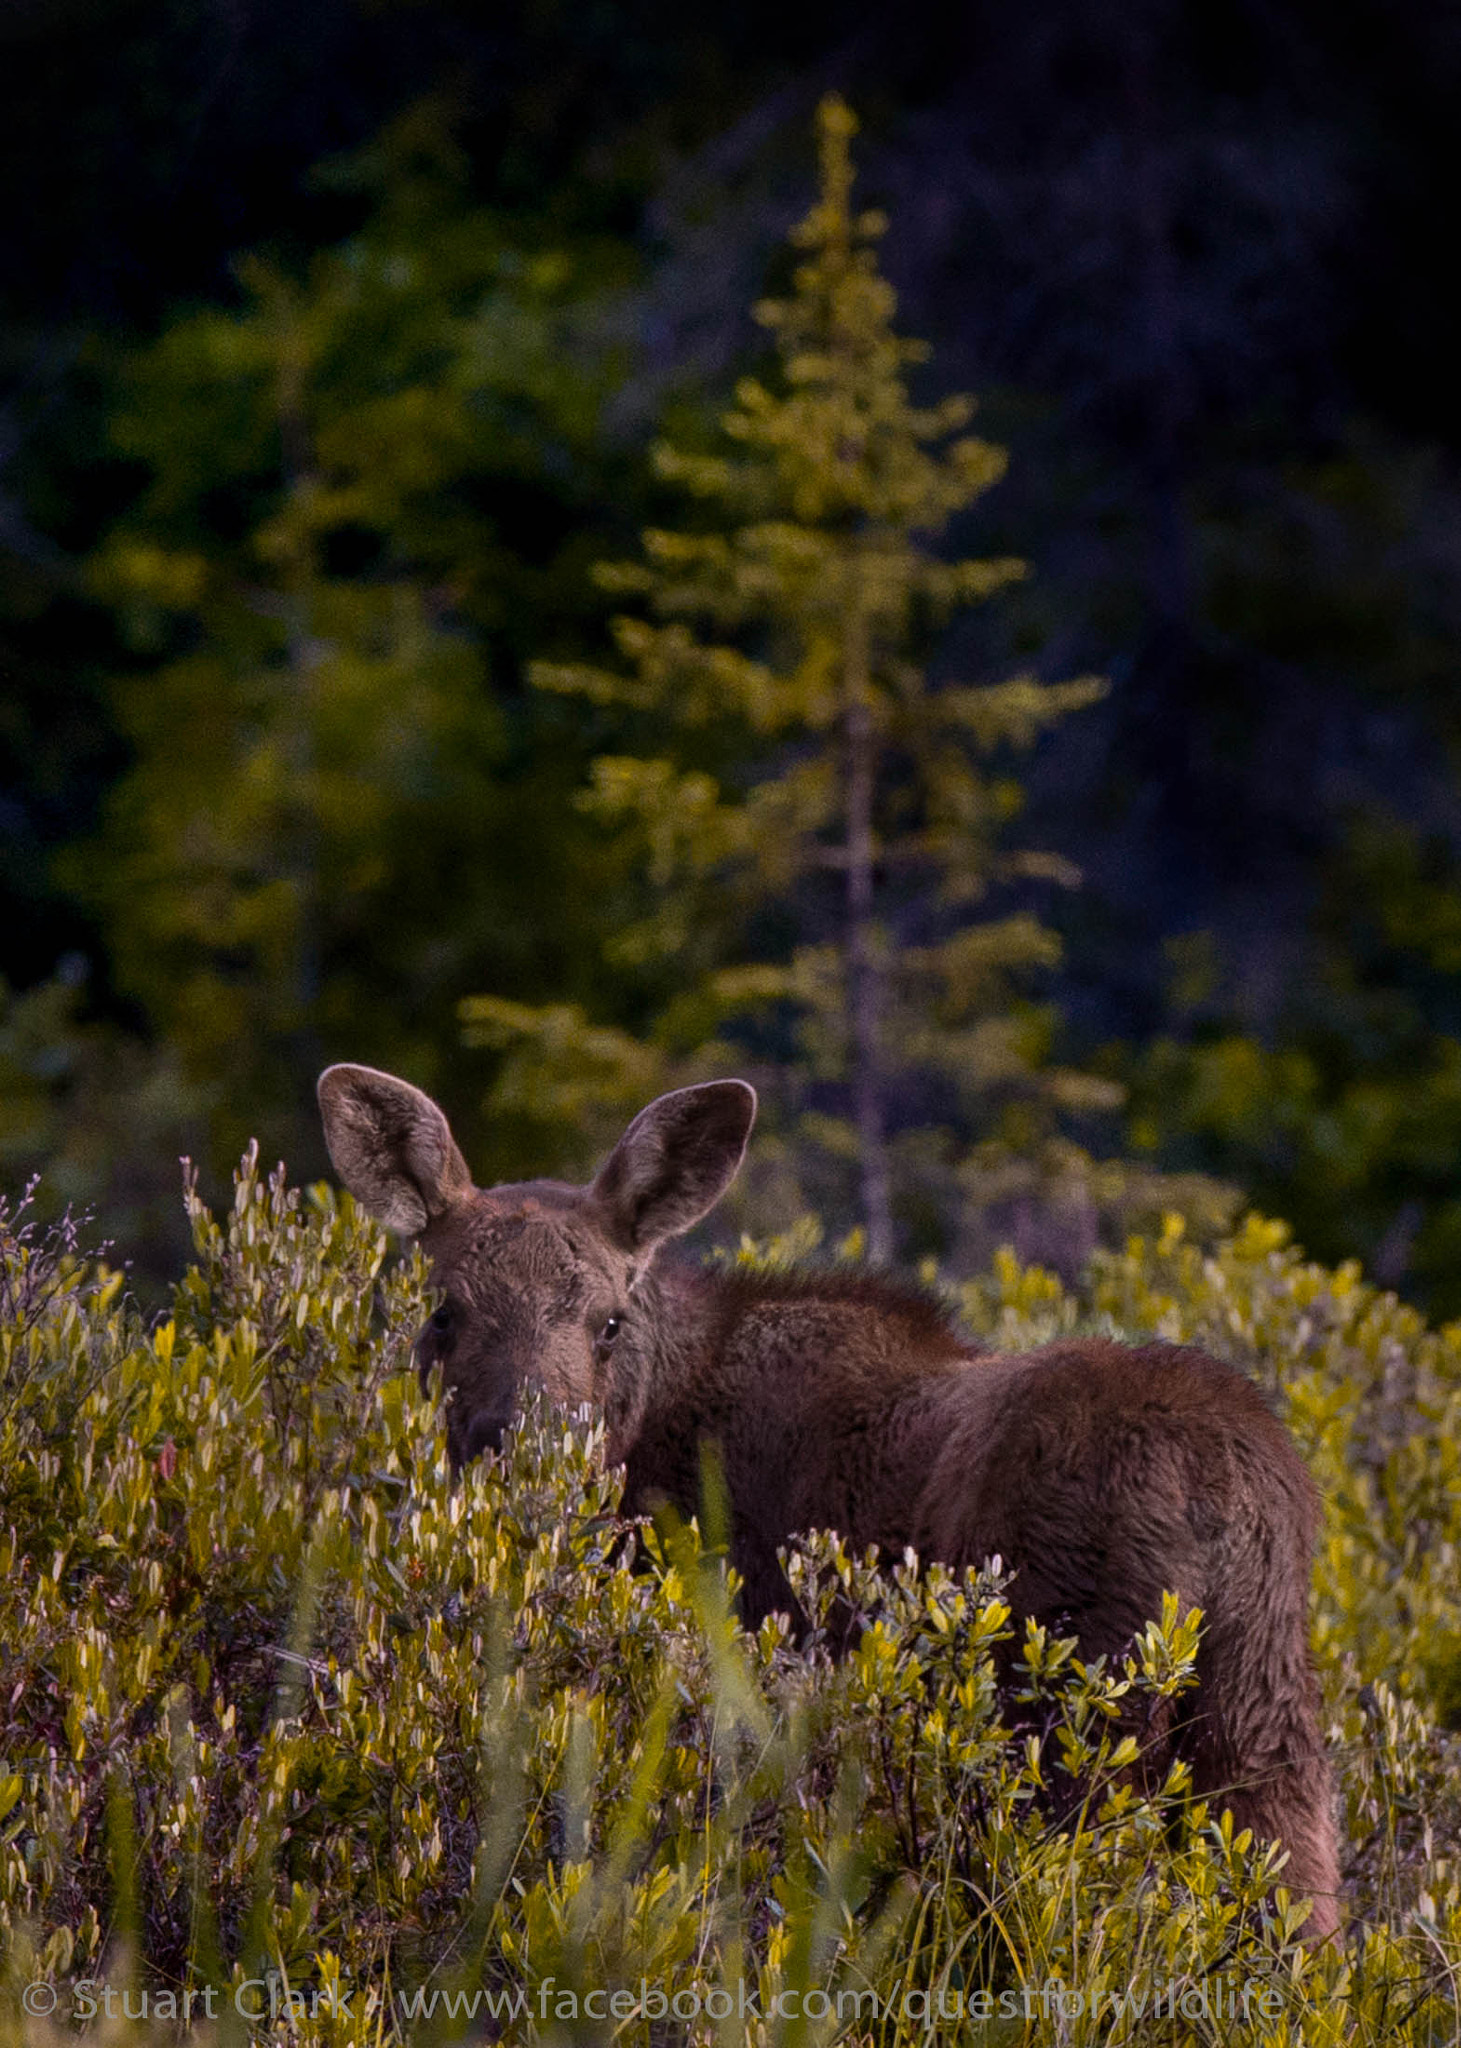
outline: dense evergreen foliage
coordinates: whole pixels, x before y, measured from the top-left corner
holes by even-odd
[[[460,1043],[454,1005],[477,990],[598,1032],[598,1055],[651,1042],[668,990],[603,959],[643,896],[643,870],[608,855],[570,799],[591,759],[666,754],[606,706],[531,691],[526,663],[595,660],[604,607],[584,569],[686,519],[648,455],[657,434],[701,455],[737,373],[761,368],[751,306],[788,283],[777,245],[806,204],[808,123],[829,84],[864,113],[863,188],[890,218],[884,269],[933,360],[909,370],[915,409],[967,385],[1011,468],[938,538],[936,558],[1027,559],[1031,577],[928,637],[915,659],[933,681],[1103,674],[1107,698],[1043,736],[1027,763],[1019,839],[1084,872],[1082,890],[1009,906],[1062,941],[1021,997],[1028,1044],[1129,1103],[1106,1141],[1156,1169],[1217,1175],[1282,1212],[1330,1258],[1360,1251],[1383,1276],[1447,1313],[1458,1308],[1457,800],[1454,336],[1442,280],[1456,55],[1432,9],[1402,4],[1373,36],[1293,0],[1222,24],[1166,0],[1115,19],[1085,0],[912,33],[885,9],[497,9],[490,25],[452,0],[323,0],[304,25],[271,0],[238,11],[26,0],[0,21],[3,163],[17,199],[0,221],[0,359],[13,374],[0,427],[0,1160],[13,1183],[43,1165],[51,1195],[97,1198],[128,1248],[162,1272],[177,1253],[166,1182],[179,1149],[221,1168],[250,1130],[309,1170],[321,1162],[306,1104],[315,1052],[381,1058],[470,1104],[484,1101],[504,1070]],[[950,1134],[904,1218],[905,1242],[952,1243],[951,1187],[999,1118],[957,1090],[939,1104],[899,1101],[891,1125]],[[472,1139],[487,1172],[540,1163],[543,1120],[499,1092]],[[809,884],[736,960],[777,969],[825,918]],[[790,1174],[854,1220],[852,1203],[803,1142]],[[755,751],[712,772],[744,790],[768,767]]]

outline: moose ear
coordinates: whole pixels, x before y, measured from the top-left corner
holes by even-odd
[[[380,1222],[405,1235],[413,1235],[473,1190],[472,1178],[441,1109],[424,1092],[390,1075],[361,1065],[337,1064],[321,1073],[317,1086],[327,1148],[338,1175],[362,1206]]]
[[[754,1089],[741,1080],[728,1080],[672,1091],[650,1104],[635,1118],[592,1184],[588,1194],[605,1217],[611,1238],[626,1251],[647,1251],[664,1239],[687,1231],[714,1206],[739,1171],[758,1103]]]

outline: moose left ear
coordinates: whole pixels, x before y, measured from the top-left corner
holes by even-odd
[[[611,1239],[627,1252],[643,1252],[689,1229],[714,1207],[739,1170],[758,1104],[754,1088],[741,1080],[726,1080],[674,1091],[649,1104],[633,1121],[588,1190],[589,1198],[602,1214]]]
[[[434,1101],[409,1083],[373,1068],[339,1063],[322,1072],[317,1087],[327,1146],[338,1175],[367,1211],[389,1227],[409,1236],[420,1233],[432,1219],[472,1193],[472,1177],[453,1139],[445,1115]]]

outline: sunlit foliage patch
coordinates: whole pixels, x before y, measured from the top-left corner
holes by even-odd
[[[856,1610],[867,1622],[850,1656],[737,1627],[710,1531],[628,1531],[591,1420],[529,1415],[502,1457],[450,1484],[438,1412],[417,1390],[408,1344],[429,1302],[421,1261],[399,1264],[348,1201],[263,1178],[250,1155],[222,1221],[189,1196],[196,1252],[167,1319],[145,1327],[115,1272],[0,1207],[0,2040],[44,2044],[93,2007],[96,2038],[121,2039],[127,2000],[167,2038],[191,1988],[202,2034],[337,2043],[451,2039],[804,2042],[1056,2039],[1071,2041],[1453,2041],[1461,1932],[1457,1755],[1461,1329],[1435,1332],[1358,1277],[1305,1264],[1275,1225],[1255,1221],[1210,1255],[1179,1228],[1097,1260],[1078,1294],[1007,1259],[959,1296],[976,1333],[1021,1345],[1076,1326],[1200,1339],[1260,1377],[1280,1404],[1326,1495],[1313,1620],[1345,1806],[1350,1917],[1343,1952],[1309,1955],[1293,1939],[1301,1908],[1273,1885],[1275,1855],[1188,1799],[1180,1771],[1143,1797],[1130,1770],[1144,1706],[1189,1683],[1200,1620],[1170,1605],[1118,1664],[1083,1667],[1070,1644],[1018,1622],[1018,1581],[875,1569],[818,1540],[792,1566],[805,1601],[831,1634]],[[1008,1629],[1023,1648],[1018,1698],[997,1698],[990,1651]]]

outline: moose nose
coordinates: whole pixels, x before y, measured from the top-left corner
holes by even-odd
[[[459,1411],[454,1400],[448,1419],[448,1448],[454,1470],[459,1470],[485,1450],[499,1451],[509,1418],[505,1415],[481,1411]]]

